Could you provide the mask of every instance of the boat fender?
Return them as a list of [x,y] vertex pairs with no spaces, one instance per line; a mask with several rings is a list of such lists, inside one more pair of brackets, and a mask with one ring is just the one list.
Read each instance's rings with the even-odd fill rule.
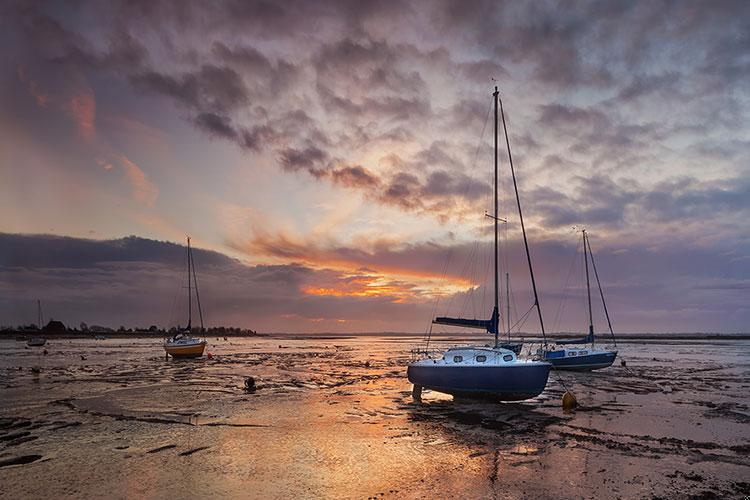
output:
[[623,360],[621,360],[621,365],[622,367],[626,367],[626,362],[623,358]]
[[251,392],[255,391],[256,388],[255,381],[254,377],[250,376],[245,378],[244,384],[245,388],[246,391]]
[[44,349],[43,351],[43,355],[46,355],[44,356],[48,355],[48,353],[47,349]]
[[563,394],[562,401],[562,406],[565,411],[570,411],[576,408],[578,404],[576,397],[571,392],[567,391]]
[[207,359],[211,360],[212,358],[213,360],[213,357],[211,353],[209,353],[211,352],[207,353]]

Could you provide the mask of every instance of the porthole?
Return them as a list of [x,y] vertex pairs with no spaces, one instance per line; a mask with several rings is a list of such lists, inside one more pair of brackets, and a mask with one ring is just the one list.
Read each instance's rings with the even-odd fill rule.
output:
[[503,360],[507,362],[512,361],[513,357],[512,355],[508,354],[503,356]]
[[459,363],[463,361],[463,360],[462,356],[454,356],[453,361],[455,363]]
[[485,355],[480,355],[476,356],[476,361],[479,362],[485,362],[487,358],[486,357]]

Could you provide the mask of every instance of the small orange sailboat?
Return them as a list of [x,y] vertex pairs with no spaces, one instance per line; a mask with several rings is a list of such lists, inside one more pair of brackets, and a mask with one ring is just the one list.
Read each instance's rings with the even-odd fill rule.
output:
[[188,267],[187,271],[188,279],[188,325],[183,329],[178,328],[178,332],[172,337],[167,339],[164,344],[166,354],[175,358],[197,358],[203,355],[207,341],[192,337],[192,293],[194,287],[201,326],[200,331],[205,333],[197,281],[190,243],[190,239],[188,236],[187,241],[187,257]]

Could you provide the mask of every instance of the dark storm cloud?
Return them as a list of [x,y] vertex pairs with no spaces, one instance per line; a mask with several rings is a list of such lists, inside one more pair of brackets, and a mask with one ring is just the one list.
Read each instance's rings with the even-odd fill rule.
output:
[[662,182],[649,189],[633,180],[620,179],[616,182],[608,177],[600,175],[592,177],[576,179],[576,189],[572,195],[549,188],[539,188],[528,194],[535,202],[529,205],[528,212],[540,219],[547,228],[564,228],[571,225],[601,225],[605,227],[617,227],[627,223],[640,224],[651,222],[665,223],[724,214],[739,219],[750,215],[750,182],[743,177],[729,181],[701,181],[688,177]]
[[425,183],[421,189],[421,194],[429,198],[441,197],[451,195],[466,196],[470,194],[472,197],[476,196],[487,195],[490,191],[490,187],[485,183],[480,182],[463,174],[452,174],[446,171],[440,170],[431,173],[427,178]]
[[402,121],[403,122],[425,118],[431,114],[431,107],[428,101],[420,97],[410,98],[398,96],[366,97],[356,101],[352,99],[338,95],[328,87],[318,83],[316,89],[322,106],[329,112],[344,116],[350,119],[361,118],[378,118],[384,120]]
[[326,165],[329,155],[324,151],[314,146],[310,146],[301,150],[289,148],[281,152],[280,161],[283,168],[289,171],[298,171],[302,170],[306,171],[315,177],[322,176],[326,169]]
[[231,119],[225,116],[214,113],[201,113],[195,117],[195,122],[198,127],[210,133],[220,137],[231,139],[235,139],[237,135],[231,124]]
[[192,109],[219,112],[225,112],[248,104],[249,100],[248,92],[239,74],[229,67],[210,65],[202,65],[197,71],[174,76],[152,71],[134,75],[130,78],[136,86],[145,90],[165,95]]
[[115,23],[106,36],[107,43],[103,50],[97,49],[81,34],[66,28],[59,21],[29,6],[9,15],[27,32],[30,47],[34,48],[43,59],[54,64],[72,65],[100,70],[133,71],[142,66],[148,58],[148,51],[144,45],[134,37],[124,23]]
[[358,188],[372,188],[376,186],[380,183],[380,180],[369,171],[360,165],[356,165],[354,166],[347,166],[338,168],[331,171],[331,174],[333,182],[339,184],[349,187]]
[[[180,245],[135,237],[104,241],[46,235],[24,235],[0,233],[0,265],[7,267],[25,267],[41,269],[48,268],[79,268],[92,267],[105,262],[148,262],[181,266],[185,258],[185,249]],[[206,265],[227,265],[234,261],[216,252],[196,249],[195,252]]]
[[[726,19],[726,6],[705,20],[692,18],[673,6],[614,6],[592,5],[588,8],[555,10],[544,4],[503,5],[438,2],[431,5],[426,32],[437,31],[453,37],[461,29],[470,35],[454,48],[471,49],[468,60],[465,52],[443,45],[421,46],[404,38],[389,39],[368,32],[368,22],[394,16],[415,21],[415,11],[409,4],[373,2],[356,6],[334,2],[300,3],[227,2],[217,5],[188,2],[178,6],[168,3],[153,5],[127,4],[97,10],[112,25],[106,32],[108,42],[98,48],[70,22],[64,25],[35,7],[27,9],[26,22],[50,58],[125,72],[137,90],[166,96],[190,111],[189,119],[199,130],[235,143],[250,153],[281,145],[280,166],[286,170],[300,170],[283,151],[304,150],[310,143],[337,163],[352,166],[346,155],[382,141],[415,141],[412,129],[427,120],[448,131],[480,131],[489,109],[486,103],[463,97],[446,108],[434,109],[424,74],[438,73],[477,83],[491,78],[512,79],[508,64],[532,64],[535,82],[577,88],[607,86],[616,90],[614,101],[600,105],[577,106],[561,102],[541,103],[538,124],[548,134],[551,130],[568,139],[570,153],[592,157],[590,164],[615,168],[639,162],[652,155],[647,141],[664,138],[667,128],[618,116],[610,109],[615,103],[647,99],[654,95],[689,95],[677,85],[686,74],[668,69],[658,74],[639,67],[613,82],[610,74],[620,70],[600,57],[605,46],[617,54],[635,36],[609,19],[649,20],[637,24],[648,52],[656,28],[668,18],[674,36],[683,38],[688,27],[711,33],[714,21]],[[400,181],[397,172],[380,172],[376,165],[360,165],[373,179],[355,183],[346,169],[337,175],[322,174],[321,165],[307,165],[307,170],[320,180],[350,187],[391,187],[369,198],[416,208],[423,203],[398,196],[423,191]],[[410,161],[409,175],[416,175],[428,195],[440,192],[434,181],[426,180],[437,170],[466,171],[474,155],[457,149],[455,143],[438,148],[436,142]],[[283,24],[287,29],[275,31],[271,38],[278,41],[294,40],[290,33],[314,33],[315,25],[331,27],[331,35],[316,38],[301,52],[270,51],[256,36],[239,42],[222,31],[244,29],[254,34]],[[144,26],[159,25],[168,50],[180,63],[168,68],[155,65],[143,43]],[[306,80],[314,101],[341,130],[332,131],[319,114],[302,112],[292,91]],[[731,71],[747,37],[738,32],[735,37],[718,36],[717,47],[726,48],[730,56],[714,57],[714,63]],[[512,131],[522,154],[537,149],[545,140],[524,130]],[[179,30],[205,36],[208,44],[180,47],[170,42]],[[442,191],[447,195],[458,192],[446,186]],[[279,99],[279,92],[291,92],[286,99]],[[545,151],[548,158],[562,152]],[[613,25],[611,40],[604,36]],[[353,30],[338,30],[348,24]]]
[[492,2],[476,3],[470,8],[459,2],[442,2],[443,8],[434,10],[431,15],[439,28],[448,32],[465,32],[488,54],[500,61],[528,62],[533,64],[535,78],[546,84],[560,86],[605,86],[612,83],[614,77],[606,67],[590,63],[585,55],[588,44],[586,36],[592,20],[575,9],[550,7],[542,2],[498,5]]
[[[645,159],[650,159],[655,155],[654,144],[668,137],[669,133],[666,125],[653,122],[645,123],[641,121],[635,122],[609,110],[604,105],[585,107],[557,104],[540,105],[537,121],[538,126],[544,127],[546,133],[555,136],[560,143],[567,144],[567,149],[573,158],[561,158],[561,164],[575,165],[578,158],[585,158],[586,164],[604,171],[614,171],[643,163]],[[559,151],[546,157],[546,164],[551,158],[559,157]]]
[[419,193],[421,185],[420,181],[415,175],[404,172],[399,172],[390,179],[384,191],[380,194],[380,198],[383,202],[401,207],[410,210],[423,206],[422,202],[419,197]]
[[727,181],[701,182],[691,178],[684,178],[676,181],[667,181],[659,183],[654,189],[644,195],[643,207],[652,214],[656,214],[663,220],[677,220],[689,218],[700,218],[707,214],[730,214],[741,217],[750,212],[750,178],[740,178]]
[[321,49],[314,61],[319,81],[329,84],[339,84],[343,77],[348,85],[353,85],[373,91],[385,91],[400,94],[405,93],[416,94],[425,87],[425,83],[418,72],[408,69],[401,69],[397,66],[402,63],[398,52],[398,48],[390,45],[384,41],[368,40],[364,42],[360,42],[349,39],[344,39],[334,44],[326,45]]
[[240,46],[230,47],[221,42],[214,42],[212,49],[212,54],[227,64],[242,70],[244,77],[254,83],[250,90],[258,96],[277,96],[281,92],[286,90],[296,82],[299,76],[299,68],[285,60],[278,58],[274,61],[266,57],[258,50],[250,46]]
[[[35,318],[36,299],[41,298],[46,316],[61,320],[69,326],[76,326],[82,321],[116,327],[120,325],[131,327],[155,324],[168,327],[186,323],[187,311],[174,301],[177,294],[182,294],[185,266],[185,246],[132,237],[106,241],[56,237],[0,234],[0,324],[29,323]],[[195,249],[193,255],[197,270],[204,316],[209,326],[238,325],[268,331],[309,331],[313,324],[309,320],[354,321],[347,328],[369,331],[383,329],[389,318],[407,319],[420,304],[395,304],[392,297],[314,296],[306,292],[307,287],[334,288],[358,278],[332,270],[315,270],[300,264],[246,266],[236,260],[214,252]],[[357,322],[365,316],[374,323]],[[402,288],[412,287],[407,283]]]

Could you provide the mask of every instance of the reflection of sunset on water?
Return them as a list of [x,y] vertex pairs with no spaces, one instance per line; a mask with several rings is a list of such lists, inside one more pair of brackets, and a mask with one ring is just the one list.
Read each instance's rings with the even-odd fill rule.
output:
[[[615,492],[627,498],[668,494],[677,485],[692,484],[683,475],[700,474],[706,487],[733,492],[733,480],[747,470],[744,448],[745,425],[732,412],[705,414],[707,400],[738,411],[747,397],[736,377],[748,355],[746,342],[730,343],[732,355],[717,346],[702,345],[695,372],[682,366],[693,355],[697,344],[623,344],[629,370],[615,366],[603,373],[562,375],[584,406],[570,414],[560,408],[561,387],[554,376],[543,395],[527,402],[503,404],[457,400],[425,389],[421,403],[414,402],[404,372],[416,337],[379,337],[297,338],[275,337],[208,339],[212,360],[168,361],[153,356],[156,339],[56,340],[36,381],[28,369],[36,356],[13,341],[2,340],[1,370],[7,381],[0,394],[5,402],[0,421],[36,422],[29,432],[39,438],[24,444],[27,453],[39,453],[46,458],[24,467],[37,471],[37,481],[28,481],[23,466],[3,468],[3,480],[21,497],[35,496],[43,488],[95,496],[102,484],[129,497],[249,496],[254,497],[439,497],[606,497]],[[665,371],[653,358],[670,359],[668,394],[649,380]],[[459,337],[436,337],[439,348],[466,340]],[[254,376],[257,389],[251,393],[243,390],[243,377]]]

